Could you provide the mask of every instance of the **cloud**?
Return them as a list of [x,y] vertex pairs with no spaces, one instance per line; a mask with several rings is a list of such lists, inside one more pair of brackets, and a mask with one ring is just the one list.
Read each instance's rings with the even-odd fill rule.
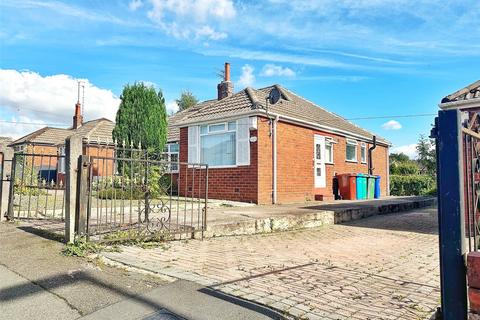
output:
[[179,39],[206,38],[210,40],[219,40],[227,38],[227,32],[219,31],[212,24],[220,25],[222,22],[233,19],[236,15],[236,10],[232,0],[169,0],[165,1],[159,0],[149,0],[151,7],[147,14],[149,18],[161,28],[166,33]]
[[398,130],[402,128],[402,126],[399,122],[394,120],[391,120],[387,122],[381,125],[384,130]]
[[267,77],[279,76],[280,77],[295,77],[296,73],[291,69],[287,67],[283,67],[278,65],[272,64],[265,64],[260,75]]
[[143,4],[142,0],[132,0],[129,4],[129,6],[128,4],[130,10],[132,11],[136,11],[138,9],[143,6]]
[[410,145],[405,145],[393,147],[390,149],[390,153],[403,153],[408,156],[412,159],[416,159],[418,157],[417,150],[416,151],[417,144],[408,144]]
[[242,73],[239,79],[238,84],[241,88],[246,87],[252,87],[255,82],[254,68],[251,66],[247,64],[245,64],[242,68]]
[[196,32],[196,38],[203,38],[203,37],[207,38],[211,40],[219,40],[227,38],[227,34],[223,32],[218,32],[209,26],[205,25],[198,30]]
[[37,118],[33,118],[25,116],[21,116],[17,117],[5,118],[0,118],[0,137],[4,136],[9,137],[16,139],[41,128],[47,125],[44,121],[38,120]]
[[179,107],[175,100],[171,100],[173,101],[168,101],[166,104],[167,113],[168,115],[176,113],[179,109]]
[[0,69],[0,107],[5,110],[18,113],[22,117],[34,119],[38,121],[71,124],[75,104],[77,100],[77,80],[82,80],[85,89],[84,117],[86,121],[102,117],[114,120],[120,101],[110,90],[100,88],[91,83],[88,79],[76,79],[69,75],[61,74],[47,76],[43,76],[38,73],[30,71],[21,71]]

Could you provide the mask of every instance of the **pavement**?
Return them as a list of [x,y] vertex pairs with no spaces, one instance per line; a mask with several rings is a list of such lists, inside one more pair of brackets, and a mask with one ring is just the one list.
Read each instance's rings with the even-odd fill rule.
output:
[[11,223],[0,223],[0,320],[15,319],[78,319],[84,317],[88,319],[253,319],[270,319],[278,317],[268,309],[240,299],[226,299],[221,295],[212,294],[210,290],[196,284],[183,281],[172,282],[171,278],[136,272],[123,268],[112,267],[104,264],[99,260],[64,256],[61,252],[63,244],[57,241],[46,238],[46,235],[35,229]]
[[437,221],[437,211],[435,207],[405,212],[375,216],[342,224],[329,225],[319,228],[261,235],[236,236],[197,240],[171,242],[161,248],[143,249],[136,247],[123,247],[121,252],[106,252],[102,254],[104,261],[193,282],[232,297],[237,297],[253,303],[267,306],[296,319],[428,319],[440,303]]

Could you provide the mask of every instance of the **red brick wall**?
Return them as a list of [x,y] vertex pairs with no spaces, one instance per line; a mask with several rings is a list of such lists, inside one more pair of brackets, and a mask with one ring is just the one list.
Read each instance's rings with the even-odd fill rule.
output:
[[[279,203],[314,200],[315,195],[322,195],[327,197],[331,197],[333,193],[333,178],[336,173],[347,173],[351,172],[360,173],[368,173],[368,150],[367,153],[367,163],[363,164],[360,161],[360,141],[357,147],[357,163],[346,162],[346,138],[344,137],[283,122],[277,123],[277,198]],[[334,164],[326,164],[326,188],[314,188],[313,156],[314,138],[314,134],[330,137],[337,143],[333,145]],[[386,196],[387,186],[386,180],[387,176],[387,166],[388,148],[377,145],[377,147],[373,152],[373,157],[374,175],[381,175],[381,193]],[[367,150],[371,145],[367,144]]]
[[[279,203],[298,202],[315,199],[316,194],[332,198],[333,192],[333,176],[337,173],[355,172],[360,173],[368,173],[368,161],[364,164],[360,163],[360,142],[357,148],[358,163],[350,163],[345,161],[346,147],[346,138],[339,136],[279,121],[277,125],[277,199]],[[257,136],[257,142],[250,143],[251,157],[250,165],[233,168],[209,168],[209,198],[251,202],[262,204],[272,204],[272,142],[269,132],[268,119],[258,117],[258,129],[250,132],[251,136]],[[326,164],[326,188],[314,188],[313,156],[315,134],[331,137],[337,142],[334,146],[334,164]],[[374,175],[381,175],[381,189],[382,195],[386,195],[387,187],[387,170],[388,148],[382,146],[378,146],[373,152]],[[192,181],[193,171],[183,166],[180,168],[179,183],[180,195],[188,194]],[[180,128],[180,162],[188,162],[188,128]],[[200,174],[196,173],[198,183]],[[184,179],[188,174],[188,180]],[[371,146],[367,144],[367,149]]]
[[[57,165],[58,159],[55,155],[58,155],[58,148],[55,146],[49,146],[31,145],[26,148],[25,152],[29,154],[35,154],[35,156],[27,156],[26,161],[31,164],[32,160],[35,168],[43,167],[48,167],[55,169]],[[55,157],[50,157],[47,155],[52,155]],[[39,155],[44,155],[43,157]]]
[[[95,159],[95,157],[92,161],[93,169],[93,176],[112,176],[114,172],[114,160],[110,159]],[[114,158],[114,148],[91,146],[85,146],[83,152],[84,155],[103,158]]]
[[[248,202],[257,202],[257,146],[255,142],[250,144],[251,151],[250,166],[241,166],[233,168],[209,168],[208,178],[209,184],[208,197],[214,199],[218,199]],[[204,177],[203,170],[195,170],[186,168],[186,166],[181,166],[178,179],[180,195],[185,195],[185,190],[187,190],[187,195],[191,195],[192,190],[200,190]],[[188,162],[188,128],[180,128],[180,162]],[[257,136],[257,131],[250,131],[251,136]],[[192,189],[194,173],[196,181]],[[200,196],[203,196],[203,188],[202,191]],[[198,185],[200,182],[200,188]]]

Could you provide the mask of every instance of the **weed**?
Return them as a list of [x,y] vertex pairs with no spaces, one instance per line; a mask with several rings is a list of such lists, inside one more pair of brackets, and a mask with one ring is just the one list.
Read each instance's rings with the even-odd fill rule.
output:
[[73,243],[70,243],[66,244],[62,251],[63,254],[67,256],[73,256],[84,257],[90,254],[95,253],[99,253],[103,248],[104,250],[104,246],[95,243],[89,242],[84,238],[78,238],[80,239],[76,239]]

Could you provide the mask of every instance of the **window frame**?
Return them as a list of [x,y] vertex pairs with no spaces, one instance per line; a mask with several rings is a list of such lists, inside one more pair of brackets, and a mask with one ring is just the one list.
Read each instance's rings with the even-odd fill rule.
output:
[[[365,142],[362,142],[360,145],[360,160],[362,164],[366,164],[368,160],[367,157],[368,159],[367,150],[367,146]],[[363,159],[362,154],[362,150],[364,149],[365,151],[365,159]]]
[[[346,141],[345,157],[345,161],[348,162],[354,163],[358,163],[358,143],[356,140],[347,138]],[[349,145],[355,147],[355,157],[353,160],[347,159],[347,149]]]
[[334,164],[334,145],[335,143],[333,139],[328,137],[326,137],[325,140],[325,150],[327,150],[327,147],[330,146],[331,150],[331,159],[327,159],[327,157],[325,157],[325,164]]
[[[201,158],[202,152],[202,136],[210,136],[224,134],[233,132],[235,136],[234,144],[235,150],[235,155],[234,164],[228,165],[208,165],[209,168],[233,168],[238,167],[237,160],[237,156],[236,154],[237,150],[238,128],[238,120],[234,120],[232,121],[214,122],[206,124],[199,125],[198,136],[198,158],[201,163],[204,163]],[[210,131],[210,126],[217,126],[222,124],[224,125],[224,130]],[[235,128],[230,130],[228,125],[233,123],[235,124]],[[207,127],[206,133],[202,133],[202,127]]]
[[[167,173],[177,173],[179,172],[179,168],[180,158],[179,159],[180,151],[180,146],[179,142],[167,142],[167,143],[165,146],[167,149],[164,154],[166,155],[168,163],[169,161],[170,163],[169,168],[167,171]],[[178,146],[178,151],[171,151],[171,148],[173,144],[177,144]],[[171,170],[172,161],[177,163],[177,169],[175,170]],[[177,155],[177,161],[173,161],[171,160],[172,156],[173,155]]]

